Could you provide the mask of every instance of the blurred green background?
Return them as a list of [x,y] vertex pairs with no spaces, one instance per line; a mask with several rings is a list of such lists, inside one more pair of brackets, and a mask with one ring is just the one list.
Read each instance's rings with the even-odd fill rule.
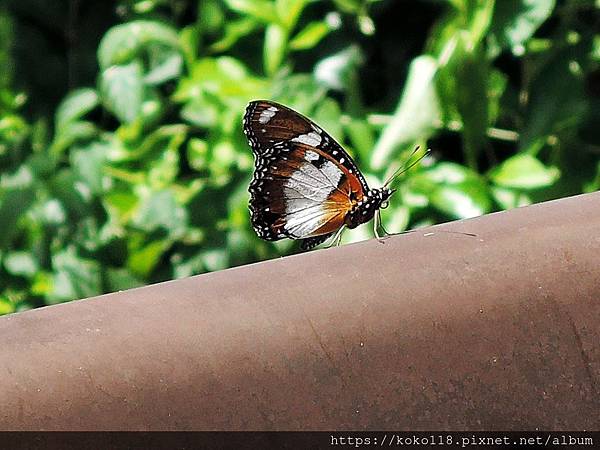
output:
[[[247,189],[253,166],[252,155],[241,130],[241,118],[248,100],[261,98],[279,101],[313,118],[348,149],[374,188],[394,169],[405,162],[415,145],[432,148],[431,154],[397,181],[398,190],[382,217],[389,232],[457,219],[599,189],[600,183],[600,0],[169,0],[87,2],[80,0],[4,0],[0,8],[0,315],[12,312],[262,260],[297,251],[293,241],[269,243],[258,240],[249,222]],[[365,225],[345,234],[345,242],[370,238],[373,226]]]

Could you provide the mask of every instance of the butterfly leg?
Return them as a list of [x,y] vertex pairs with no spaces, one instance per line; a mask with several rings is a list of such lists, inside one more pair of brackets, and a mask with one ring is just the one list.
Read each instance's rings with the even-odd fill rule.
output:
[[345,226],[342,226],[336,233],[332,241],[331,242],[327,247],[328,248],[340,245],[343,232],[345,228]]
[[376,238],[380,243],[384,243],[384,237],[389,233],[387,233],[384,228],[384,236],[380,236],[379,233],[379,228],[381,224],[381,219],[379,210],[377,210],[374,216],[374,233]]

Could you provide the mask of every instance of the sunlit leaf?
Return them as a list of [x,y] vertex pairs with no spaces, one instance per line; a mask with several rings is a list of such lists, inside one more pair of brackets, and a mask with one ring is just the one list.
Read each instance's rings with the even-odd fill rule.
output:
[[62,101],[57,110],[55,122],[57,130],[61,130],[67,123],[77,120],[96,107],[99,103],[99,97],[95,90],[88,88],[81,88],[70,92],[66,98]]
[[352,146],[365,161],[369,160],[372,151],[375,143],[375,136],[372,128],[367,121],[358,119],[352,119],[344,129],[350,140]]
[[522,191],[518,189],[512,189],[493,186],[491,189],[491,193],[495,201],[499,204],[501,208],[506,210],[514,208],[528,205],[532,203],[528,195]]
[[52,266],[54,271],[52,284],[54,289],[47,295],[49,303],[55,303],[63,301],[94,296],[101,293],[100,267],[98,262],[79,256],[73,246],[65,249],[54,254],[52,258]]
[[287,34],[284,28],[276,24],[268,26],[265,33],[264,60],[264,65],[266,73],[270,75],[274,74],[280,66],[284,58],[287,44]]
[[169,48],[159,47],[154,49],[149,49],[149,69],[144,78],[145,83],[152,85],[159,84],[177,77],[180,75],[183,64],[183,58],[179,52]]
[[364,59],[360,49],[358,46],[353,45],[345,49],[320,61],[315,67],[314,74],[317,81],[328,88],[338,90],[344,90],[350,88],[350,82],[356,71]]
[[11,300],[2,295],[0,295],[0,315],[8,314],[13,312],[15,311],[15,307],[14,303],[10,301]]
[[319,123],[333,138],[341,142],[343,137],[342,127],[339,118],[341,114],[340,108],[337,102],[331,99],[326,99],[318,105],[313,117],[315,121]]
[[265,22],[270,23],[275,23],[279,20],[274,5],[272,2],[265,0],[225,0],[225,4],[231,9],[243,15],[248,15]]
[[521,55],[524,51],[523,45],[535,32],[539,27],[551,14],[555,5],[555,0],[503,0],[495,2],[495,6],[493,19],[491,27],[491,33],[498,45],[502,48],[509,48],[514,54]]
[[510,188],[529,189],[534,189],[552,185],[560,175],[560,171],[555,167],[547,167],[534,157],[527,154],[518,154],[508,159],[490,173],[490,179],[497,185]]
[[170,241],[163,239],[155,240],[140,246],[131,247],[129,250],[130,253],[127,262],[127,266],[132,273],[133,276],[140,277],[147,277],[158,264],[163,254],[170,245]]
[[189,140],[187,151],[187,158],[189,162],[190,166],[196,170],[201,170],[207,167],[208,146],[207,141],[195,138]]
[[240,19],[230,21],[225,24],[224,34],[221,39],[215,42],[210,46],[210,50],[214,52],[223,52],[227,50],[237,43],[238,40],[249,34],[258,28],[259,23],[255,18],[249,17],[244,17]]
[[435,130],[435,124],[439,119],[438,103],[434,83],[434,77],[437,71],[437,64],[433,57],[426,56],[420,56],[411,63],[407,80],[404,87],[401,99],[391,121],[384,130],[373,151],[372,168],[381,169],[393,156],[394,152],[401,150],[401,146],[411,143],[421,138],[425,138]]
[[150,193],[141,204],[139,210],[133,220],[133,224],[140,229],[150,232],[160,229],[167,231],[172,237],[176,237],[180,236],[184,233],[187,222],[187,211],[179,205],[177,203],[172,193],[168,191],[160,191],[162,192]]
[[434,190],[431,196],[431,201],[432,205],[452,218],[460,219],[478,216],[486,213],[491,210],[491,201],[487,193],[487,189],[483,183],[477,180],[469,180],[457,184],[440,186]]
[[290,48],[294,50],[303,50],[312,48],[316,45],[327,35],[330,30],[327,24],[323,22],[311,22],[295,36],[291,40],[289,44]]
[[101,77],[100,88],[103,104],[121,121],[127,123],[134,121],[140,115],[143,98],[143,91],[144,87],[142,69],[141,65],[138,61],[134,61],[129,64],[121,66],[113,66],[103,72]]
[[17,276],[32,277],[38,269],[38,262],[31,252],[23,251],[14,251],[6,254],[3,259],[4,266],[9,273]]
[[288,30],[292,29],[296,23],[302,11],[309,1],[310,0],[275,0],[276,11],[281,22],[285,25]]
[[160,45],[175,49],[179,47],[179,39],[176,31],[170,26],[160,22],[140,20],[115,26],[106,33],[101,42],[98,51],[98,59],[102,70],[106,70],[113,65],[124,65],[136,59],[140,51],[149,45]]

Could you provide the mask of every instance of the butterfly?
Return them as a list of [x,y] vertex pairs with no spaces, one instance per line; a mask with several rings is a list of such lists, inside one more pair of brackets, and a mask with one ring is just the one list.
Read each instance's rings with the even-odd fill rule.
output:
[[338,243],[344,228],[352,229],[374,218],[375,235],[379,240],[380,210],[387,207],[389,198],[396,191],[387,187],[393,177],[380,188],[371,189],[355,163],[345,150],[324,130],[309,119],[289,108],[271,101],[258,100],[248,103],[243,120],[243,129],[255,158],[254,174],[249,187],[251,220],[254,229],[260,238],[271,241],[287,238],[302,241],[301,247],[305,250],[315,247],[335,234],[334,242]]

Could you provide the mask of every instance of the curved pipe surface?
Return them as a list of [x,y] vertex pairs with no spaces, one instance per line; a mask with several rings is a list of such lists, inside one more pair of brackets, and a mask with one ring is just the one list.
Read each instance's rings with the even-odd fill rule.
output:
[[[20,430],[442,430],[599,429],[600,420],[600,193],[593,193],[437,226],[394,237],[303,254],[2,317],[0,321],[0,429]],[[452,233],[448,230],[475,233],[476,237]]]

